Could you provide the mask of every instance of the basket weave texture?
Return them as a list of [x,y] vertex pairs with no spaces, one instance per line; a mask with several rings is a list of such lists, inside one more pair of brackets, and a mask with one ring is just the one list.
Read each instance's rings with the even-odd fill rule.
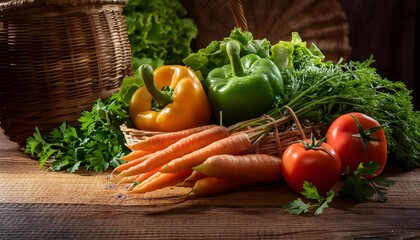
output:
[[[301,124],[300,122],[286,125],[279,128],[275,131],[275,125],[273,125],[273,131],[272,131],[254,144],[249,151],[249,153],[259,153],[272,155],[281,157],[286,148],[297,141],[303,140],[303,134],[308,139],[310,139],[312,135],[317,139],[323,138],[321,137],[325,135],[325,127],[318,124],[314,124],[304,120]],[[164,132],[160,132],[141,130],[127,127],[126,125],[121,125],[120,128],[124,136],[126,145],[131,146],[137,143],[159,134],[164,134]]]
[[75,125],[82,111],[90,108],[96,99],[108,97],[119,88],[120,83],[123,78],[131,73],[131,50],[125,25],[125,21],[122,11],[126,1],[70,0],[10,0],[0,3],[0,124],[6,136],[19,144],[23,144],[28,136],[34,132],[36,126],[44,133],[64,122]]

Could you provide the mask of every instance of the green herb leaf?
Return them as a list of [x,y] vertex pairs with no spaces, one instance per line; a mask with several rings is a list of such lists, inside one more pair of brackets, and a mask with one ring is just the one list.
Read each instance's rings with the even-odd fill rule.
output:
[[320,199],[320,196],[318,192],[316,187],[311,183],[307,181],[306,180],[303,184],[303,191],[300,193],[308,199],[316,200]]
[[305,213],[309,211],[310,209],[310,204],[303,202],[301,198],[298,198],[288,203],[283,207],[288,213],[296,215],[300,215]]
[[27,146],[25,150],[26,153],[30,154],[31,157],[34,157],[39,154],[42,150],[43,144],[47,144],[46,143],[43,138],[41,133],[40,132],[38,127],[36,127],[35,130],[35,132],[32,137],[28,138],[27,142]]
[[358,201],[361,202],[376,198],[380,202],[386,202],[387,200],[386,192],[391,185],[395,182],[392,180],[387,179],[382,175],[377,176],[371,179],[367,179],[363,176],[374,174],[378,169],[380,165],[376,162],[371,162],[363,164],[364,163],[359,164],[358,169],[351,174],[346,176],[343,187],[340,189],[339,194],[340,197],[349,197]]
[[327,204],[331,203],[335,195],[336,194],[332,191],[328,191],[330,192],[327,192],[327,196],[326,198],[322,198],[320,202],[319,202],[320,204],[318,208],[316,210],[314,214],[317,215],[322,214],[325,209],[329,207],[329,205]]
[[82,168],[99,172],[104,171],[111,167],[115,167],[123,162],[118,158],[130,152],[125,146],[123,133],[119,129],[120,125],[124,123],[130,126],[131,122],[128,112],[128,105],[124,103],[118,92],[105,100],[99,99],[94,102],[91,110],[83,112],[79,119],[79,127],[70,126],[65,123],[61,124],[43,137],[38,128],[33,135],[27,139],[27,144],[24,151],[34,157],[39,159],[39,166],[43,167],[49,159],[51,162],[49,168],[53,171],[65,170],[68,172],[74,172]]
[[143,86],[143,81],[139,73],[138,69],[137,69],[132,76],[126,77],[123,80],[120,87],[119,94],[121,98],[122,101],[128,106],[131,99],[131,98],[134,93],[139,87]]
[[316,186],[306,180],[303,184],[303,191],[300,193],[307,199],[317,201],[314,203],[308,202],[306,203],[301,200],[303,199],[298,198],[288,203],[283,207],[288,213],[298,215],[306,213],[315,208],[314,215],[318,215],[322,213],[329,205],[327,204],[331,203],[335,195],[336,194],[332,191],[327,192],[327,197],[320,196],[317,190]]
[[79,170],[79,167],[82,162],[83,161],[77,161],[77,162],[72,165],[72,166],[67,169],[67,171],[71,173],[76,171]]

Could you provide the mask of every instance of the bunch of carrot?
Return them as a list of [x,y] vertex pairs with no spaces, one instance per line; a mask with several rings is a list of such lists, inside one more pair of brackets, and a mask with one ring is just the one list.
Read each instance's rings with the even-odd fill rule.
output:
[[272,155],[250,152],[257,139],[262,136],[261,132],[233,131],[225,127],[216,125],[207,125],[180,131],[157,134],[127,146],[132,151],[121,159],[127,162],[115,168],[120,183],[132,183],[128,191],[132,193],[144,193],[175,185],[181,185],[191,187],[191,193],[201,196],[213,195],[236,189],[252,183],[273,182],[280,180],[280,158]]

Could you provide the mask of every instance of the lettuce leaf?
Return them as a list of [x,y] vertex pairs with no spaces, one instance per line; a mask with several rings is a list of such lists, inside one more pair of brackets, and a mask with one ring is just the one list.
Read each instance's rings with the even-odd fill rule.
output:
[[201,49],[196,52],[191,54],[182,60],[185,66],[189,67],[195,71],[198,76],[204,79],[212,69],[225,65],[230,63],[226,52],[226,45],[228,41],[232,39],[240,42],[242,46],[240,56],[243,56],[252,53],[264,58],[269,58],[270,52],[270,42],[266,39],[253,39],[252,33],[247,31],[243,31],[239,28],[234,28],[230,34],[230,36],[226,37],[222,40],[215,40],[209,43],[207,47]]
[[141,64],[145,63],[150,64],[154,68],[161,65],[168,64],[182,64],[182,59],[191,54],[191,41],[197,36],[198,30],[193,20],[187,17],[187,10],[176,0],[129,0],[127,4],[124,8],[125,21],[133,57],[133,69],[137,69]]

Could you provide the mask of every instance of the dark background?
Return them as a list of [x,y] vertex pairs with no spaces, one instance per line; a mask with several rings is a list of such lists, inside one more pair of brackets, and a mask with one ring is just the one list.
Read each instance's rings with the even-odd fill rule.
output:
[[347,17],[350,27],[349,39],[352,50],[349,59],[354,60],[363,60],[368,58],[372,54],[376,62],[373,65],[377,70],[380,75],[390,80],[405,82],[409,89],[413,90],[413,102],[416,109],[420,111],[420,6],[420,0],[340,0]]

